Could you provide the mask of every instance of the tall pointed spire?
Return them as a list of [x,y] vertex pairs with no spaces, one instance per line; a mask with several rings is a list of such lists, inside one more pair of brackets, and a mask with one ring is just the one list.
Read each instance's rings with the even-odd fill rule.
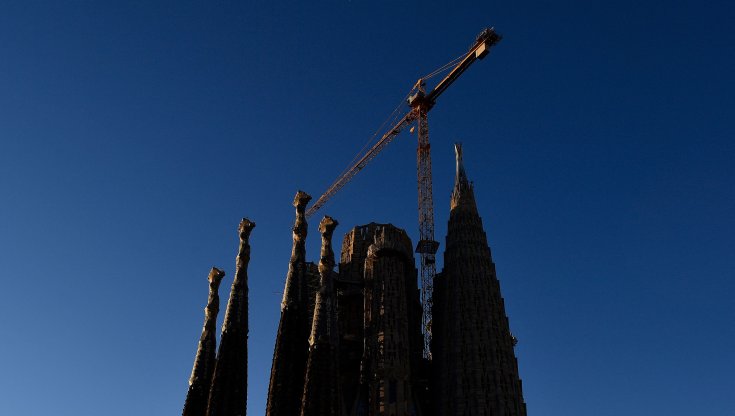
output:
[[454,145],[457,156],[457,174],[452,195],[444,258],[444,268],[435,281],[433,320],[434,334],[432,348],[434,365],[433,383],[436,414],[443,415],[487,414],[509,416],[525,416],[526,412],[514,349],[514,342],[510,330],[491,253],[475,201],[472,185],[468,180],[463,166],[461,145]]
[[189,387],[183,411],[183,416],[204,416],[206,412],[212,376],[214,371],[216,360],[216,321],[219,310],[219,299],[218,290],[222,279],[225,275],[224,271],[213,267],[208,275],[209,287],[208,301],[205,310],[205,317],[203,329],[199,342],[193,369],[189,381]]
[[455,183],[462,182],[466,183],[468,182],[465,170],[463,161],[463,157],[462,144],[459,142],[454,144],[456,164],[456,178]]
[[294,416],[299,414],[303,392],[306,363],[308,356],[308,340],[312,317],[308,316],[308,295],[307,274],[305,258],[305,242],[308,227],[305,215],[305,208],[312,197],[302,191],[297,191],[293,204],[296,209],[296,217],[293,229],[293,245],[281,308],[281,314],[274,352],[266,409],[266,416]]
[[458,207],[472,211],[476,213],[477,211],[472,183],[468,180],[464,166],[463,159],[463,149],[461,143],[455,143],[456,171],[455,182],[451,197],[450,208],[453,210]]
[[305,242],[308,231],[308,225],[305,215],[305,209],[312,197],[303,191],[298,191],[294,198],[293,205],[296,209],[296,217],[293,229],[293,241],[291,258],[289,264],[289,268],[281,307],[282,311],[291,307],[296,307],[306,299],[306,293],[305,264],[306,260],[305,249]]
[[338,340],[336,314],[336,302],[333,278],[335,261],[332,245],[332,234],[339,222],[326,215],[318,226],[322,239],[321,256],[319,265],[320,281],[320,287],[316,297],[311,334],[309,338],[309,355],[307,363],[302,403],[301,416],[339,416],[341,408],[339,389],[338,352]]
[[212,416],[246,416],[247,402],[247,374],[248,304],[248,278],[247,271],[250,259],[250,249],[249,238],[255,223],[244,217],[238,227],[240,242],[239,249],[236,261],[236,271],[227,307],[221,335],[221,343],[218,353],[211,389],[207,415]]

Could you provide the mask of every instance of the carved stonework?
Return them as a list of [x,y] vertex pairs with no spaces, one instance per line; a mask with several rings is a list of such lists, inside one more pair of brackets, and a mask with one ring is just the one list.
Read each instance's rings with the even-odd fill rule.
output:
[[303,392],[306,363],[308,356],[308,340],[311,328],[311,316],[309,316],[309,289],[305,250],[305,243],[308,226],[305,215],[305,209],[312,197],[302,191],[298,191],[292,203],[296,209],[296,215],[293,231],[293,245],[281,308],[281,317],[277,334],[270,379],[266,409],[266,416],[294,416],[299,414]]
[[332,234],[338,223],[326,215],[319,225],[322,239],[321,256],[319,265],[320,281],[320,286],[316,295],[311,334],[309,340],[309,354],[307,364],[302,403],[301,416],[336,416],[341,415],[341,403],[339,391],[338,346],[338,338],[336,322],[336,300],[334,292],[333,278],[335,261],[332,246]]
[[245,416],[247,406],[247,361],[248,319],[248,278],[247,271],[250,258],[250,249],[249,238],[255,223],[243,217],[238,229],[240,240],[239,251],[236,260],[236,272],[232,286],[222,330],[221,343],[218,353],[216,366],[212,383],[207,414],[211,416]]
[[420,310],[417,283],[417,276],[411,244],[404,232],[390,225],[384,225],[374,232],[373,244],[369,246],[364,264],[364,349],[361,367],[362,397],[358,401],[355,415],[423,415],[423,409],[416,395],[417,377],[422,348],[420,328]]
[[303,280],[306,259],[305,250],[305,242],[308,231],[308,226],[305,215],[305,209],[312,197],[303,191],[298,191],[294,198],[293,205],[296,209],[296,217],[293,229],[293,241],[291,257],[289,264],[289,268],[282,303],[282,310],[289,307],[296,307],[303,302],[306,292],[306,283],[304,278]]
[[209,287],[208,301],[205,310],[205,317],[203,329],[199,342],[194,365],[189,381],[189,387],[183,411],[183,416],[204,416],[206,412],[212,376],[214,371],[216,360],[216,321],[219,310],[219,301],[218,290],[222,279],[225,275],[224,271],[213,267],[208,275]]

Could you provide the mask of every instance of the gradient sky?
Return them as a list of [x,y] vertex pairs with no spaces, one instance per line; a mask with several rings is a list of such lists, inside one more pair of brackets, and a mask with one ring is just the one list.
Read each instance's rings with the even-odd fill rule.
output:
[[[263,414],[280,301],[290,253],[293,193],[300,188],[318,197],[419,78],[465,51],[481,28],[494,25],[506,38],[444,94],[430,114],[437,238],[443,245],[454,169],[452,142],[463,141],[467,171],[473,181],[513,331],[521,341],[516,349],[529,415],[540,416],[735,415],[735,307],[732,299],[735,288],[735,80],[735,6],[726,1],[506,2],[407,2],[349,1],[312,2],[156,1],[3,1],[0,10],[0,303],[0,415],[180,415],[203,318],[209,268],[215,264],[228,272],[220,292],[224,305],[234,273],[238,222],[244,215],[255,221],[250,270],[250,415]],[[340,221],[335,240],[357,224],[390,221],[417,239],[415,137],[405,132],[323,210]],[[318,218],[311,220],[308,258],[318,260]]]

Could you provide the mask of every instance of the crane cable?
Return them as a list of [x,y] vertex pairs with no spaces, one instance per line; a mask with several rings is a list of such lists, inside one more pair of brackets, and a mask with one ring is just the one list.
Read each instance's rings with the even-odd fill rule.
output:
[[349,163],[345,169],[341,172],[338,178],[342,177],[348,171],[353,167],[357,160],[358,160],[364,155],[366,150],[373,145],[376,137],[385,127],[388,123],[394,124],[400,116],[399,109],[404,105],[410,94],[410,91],[399,103],[396,107],[368,140],[360,150]]
[[[357,153],[344,170],[340,173],[339,177],[342,177],[354,164],[362,156],[363,156],[366,149],[373,144],[375,139],[388,123],[395,124],[400,115],[401,114],[397,114],[400,109],[409,97],[413,89],[398,103],[398,105],[374,133]],[[455,65],[466,56],[466,52],[420,79],[426,80],[430,79],[449,69]]]
[[[343,177],[354,165],[361,157],[365,155],[366,149],[371,148],[374,143],[377,136],[388,124],[394,125],[398,120],[401,115],[399,111],[414,90],[413,87],[404,98],[403,97],[396,107],[357,153],[338,177],[339,178]],[[463,54],[437,69],[421,78],[423,80],[430,79],[451,68],[468,54],[464,53]]]
[[[399,103],[393,111],[368,140],[360,150],[350,162],[347,168],[344,169],[340,175],[340,177],[350,169],[357,160],[362,156],[364,151],[371,145],[376,137],[390,121],[396,122],[399,116],[396,114],[409,97],[413,90],[411,90]],[[430,79],[449,69],[455,65],[466,56],[466,52],[439,68],[421,78],[424,80]]]
[[437,69],[431,73],[421,78],[425,80],[429,79],[447,70],[455,65],[460,61],[467,56],[466,52],[449,62],[443,66]]

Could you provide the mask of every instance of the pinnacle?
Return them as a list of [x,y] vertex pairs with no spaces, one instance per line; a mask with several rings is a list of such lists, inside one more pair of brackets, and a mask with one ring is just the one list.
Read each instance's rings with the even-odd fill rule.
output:
[[319,225],[319,229],[320,233],[325,234],[331,234],[339,223],[331,217],[325,215]]
[[208,276],[208,280],[211,282],[216,283],[218,284],[223,278],[225,276],[225,272],[223,270],[219,269],[216,267],[212,267]]
[[253,222],[246,218],[243,218],[240,223],[238,229],[241,240],[247,240],[252,230],[256,225],[255,222]]
[[463,161],[463,149],[461,143],[455,143],[456,169],[456,173],[455,182],[451,197],[450,209],[453,210],[458,207],[463,208],[467,208],[473,211],[477,211],[474,195],[473,184],[468,180]]
[[304,209],[308,203],[312,198],[310,195],[303,191],[299,190],[296,194],[294,199],[293,206],[297,208],[298,209]]

